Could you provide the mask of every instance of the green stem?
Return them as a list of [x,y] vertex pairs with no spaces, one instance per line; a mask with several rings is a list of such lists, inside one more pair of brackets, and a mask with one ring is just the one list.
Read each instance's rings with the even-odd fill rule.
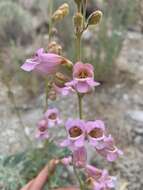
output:
[[78,93],[77,96],[78,94],[78,99],[79,113],[79,118],[82,119],[83,118],[82,107],[82,98],[81,94]]
[[80,61],[81,59],[81,33],[77,33],[79,34],[76,34],[76,43],[77,57],[77,61]]
[[87,0],[83,0],[82,5],[83,3],[83,30],[85,28],[86,16],[86,12],[87,4]]
[[[81,27],[79,31],[77,26],[75,29],[76,43],[76,49],[75,47],[76,53],[76,62],[81,61],[81,40],[83,32],[84,32],[86,20],[86,14],[87,0],[82,0],[82,1],[79,5],[81,6],[78,6],[78,10],[83,16],[83,24],[82,29]],[[84,190],[85,188],[85,184],[81,177],[80,177],[76,168],[73,162],[73,167],[75,175],[76,176],[78,181],[79,181],[80,189],[80,190]],[[77,93],[78,99],[79,118],[82,119],[83,119],[82,103],[83,95],[79,93]],[[83,15],[82,12],[82,7],[83,9]]]
[[[53,25],[51,17],[52,17],[53,7],[53,0],[49,0],[48,4],[49,10],[49,23],[48,36],[49,39],[48,42],[49,44],[51,40],[52,35],[51,37],[52,33],[52,27]],[[47,77],[45,80],[45,103],[46,103],[44,111],[47,109],[48,109],[48,99],[50,87],[49,83],[49,79]]]
[[46,105],[45,106],[45,110],[44,111],[48,109],[48,101],[49,93],[51,89],[52,86],[51,83],[47,77],[45,80],[45,93],[46,97],[45,95],[45,101]]
[[84,185],[80,177],[74,164],[73,162],[73,165],[74,173],[78,181],[80,186],[80,190],[84,190]]
[[48,29],[49,42],[49,44],[51,40],[52,28],[53,25],[51,17],[52,17],[53,9],[53,0],[49,0],[49,4],[48,2],[49,6],[49,19],[50,17],[49,22],[49,31]]

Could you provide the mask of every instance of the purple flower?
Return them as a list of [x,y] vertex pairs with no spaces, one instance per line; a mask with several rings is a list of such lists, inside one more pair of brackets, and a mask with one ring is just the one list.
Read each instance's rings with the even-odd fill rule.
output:
[[73,163],[76,167],[81,168],[85,167],[87,159],[87,152],[85,148],[83,147],[81,147],[73,151]]
[[118,157],[123,155],[123,152],[115,146],[114,140],[113,139],[111,135],[110,135],[104,139],[104,141],[105,147],[102,149],[96,149],[98,153],[108,160],[110,162],[111,162],[115,161]]
[[40,74],[44,75],[51,74],[55,74],[59,68],[60,65],[65,65],[63,64],[71,65],[72,63],[70,61],[63,57],[59,55],[52,53],[46,53],[43,48],[36,50],[36,53],[33,58],[29,59],[27,59],[25,63],[21,66],[22,69],[29,72],[34,70],[35,71]]
[[72,162],[72,157],[70,155],[69,157],[65,157],[60,160],[62,164],[66,166],[71,164]]
[[69,85],[69,87],[67,86],[63,87],[59,87],[56,85],[54,85],[54,89],[56,93],[63,96],[67,96],[68,95],[72,92],[74,92],[73,87],[72,89]]
[[67,131],[68,137],[66,140],[64,140],[61,144],[62,147],[68,147],[72,150],[79,149],[77,148],[82,147],[84,146],[85,136],[85,122],[82,120],[77,119],[75,120],[70,119],[66,122],[65,126]]
[[58,109],[54,108],[53,109],[49,109],[45,112],[44,117],[47,121],[48,122],[48,126],[50,127],[54,127],[53,126],[61,124],[62,121],[61,121],[59,117],[59,113]]
[[71,87],[77,91],[79,93],[85,93],[90,92],[93,88],[94,87],[99,85],[99,83],[95,81],[94,80],[94,69],[92,65],[90,64],[83,64],[82,62],[78,62],[74,65],[73,70],[73,80],[69,82],[68,82],[64,85]]
[[96,168],[96,167],[89,165],[86,166],[86,171],[88,175],[89,179],[90,178],[93,188],[93,190],[105,190],[109,189],[107,190],[114,188],[116,184],[116,177],[110,176],[109,175],[107,170],[101,170]]
[[45,139],[49,138],[48,131],[48,124],[46,120],[43,119],[39,121],[38,124],[37,128],[36,135],[35,137],[42,140]]
[[93,146],[98,149],[103,149],[105,145],[104,141],[105,135],[105,126],[103,121],[99,120],[94,120],[96,121],[90,121],[86,123],[86,130],[88,137],[89,143]]

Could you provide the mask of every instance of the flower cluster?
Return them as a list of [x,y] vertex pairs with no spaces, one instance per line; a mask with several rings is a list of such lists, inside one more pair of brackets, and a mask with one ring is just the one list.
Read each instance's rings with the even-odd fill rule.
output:
[[94,87],[99,85],[99,83],[95,81],[94,80],[94,69],[92,65],[90,64],[85,64],[81,62],[78,62],[74,65],[73,70],[73,80],[69,82],[68,81],[65,85],[68,87],[70,87],[79,93],[86,93],[90,92],[93,88]]
[[52,109],[48,109],[45,113],[42,119],[38,122],[36,134],[36,138],[40,139],[42,140],[47,139],[49,138],[48,129],[53,127],[56,126],[60,126],[58,125],[62,123],[62,122],[59,117],[59,113],[58,109],[54,108]]
[[68,66],[72,64],[70,61],[63,57],[57,54],[51,53],[46,53],[43,48],[39,48],[41,49],[38,49],[32,59],[27,59],[25,63],[21,66],[22,69],[29,72],[32,71],[34,71],[40,74],[41,75],[50,75],[54,74],[58,71],[60,66],[62,65],[66,65]]
[[86,171],[88,175],[89,178],[88,179],[91,183],[92,186],[94,190],[106,190],[114,188],[116,184],[116,177],[110,176],[109,175],[107,170],[101,170],[96,168],[96,167],[89,165],[86,166]]
[[79,149],[77,148],[85,147],[85,143],[87,142],[96,149],[98,153],[104,157],[109,161],[111,162],[116,160],[119,156],[123,154],[121,150],[116,147],[113,139],[111,135],[106,135],[105,126],[103,122],[104,121],[98,120],[85,122],[85,121],[77,119],[78,120],[73,120],[69,119],[66,123],[65,126],[67,131],[68,137],[68,138],[61,143],[61,146],[64,147],[68,147],[73,151]]
[[[65,128],[67,133],[67,138],[59,144],[61,145],[59,146],[69,148],[72,152],[72,157],[62,158],[62,163],[66,165],[71,164],[78,168],[84,168],[87,176],[87,180],[92,186],[94,190],[104,190],[113,188],[115,185],[115,177],[110,176],[106,170],[100,170],[93,166],[87,164],[87,158],[86,143],[90,144],[91,146],[95,148],[96,152],[103,156],[107,161],[112,162],[116,160],[120,156],[124,153],[115,146],[114,140],[111,134],[107,134],[106,128],[104,122],[101,120],[89,121],[85,121],[81,119],[68,119],[65,124]],[[57,85],[55,81],[52,84],[56,92],[63,95],[67,95],[71,92],[75,92],[81,95],[86,94],[92,91],[99,83],[94,80],[94,67],[90,64],[85,64],[81,62],[74,63],[72,70],[72,77],[67,83],[67,80],[63,80],[64,82],[62,87]],[[22,67],[23,70],[29,71],[34,70],[43,75],[44,73],[53,74],[59,78],[62,76],[57,75],[59,65],[64,63],[67,64],[71,62],[64,58],[58,55],[43,52],[43,49],[39,49],[33,59],[28,59]],[[36,135],[36,138],[43,139],[48,139],[49,137],[48,129],[61,124],[61,121],[59,117],[59,111],[55,108],[49,109],[45,112],[43,117],[38,123]]]
[[[67,136],[67,138],[60,143],[60,147],[62,147],[70,149],[72,154],[67,157],[60,159],[61,163],[67,166],[70,164],[73,166],[74,170],[79,169],[83,169],[86,179],[87,179],[84,185],[90,184],[93,190],[108,190],[114,188],[116,182],[116,178],[108,174],[107,170],[103,169],[103,170],[97,168],[87,163],[88,152],[86,148],[86,144],[88,144],[94,148],[96,152],[106,159],[107,161],[112,162],[116,160],[119,156],[124,155],[122,151],[116,147],[113,137],[107,133],[106,126],[102,120],[85,121],[82,117],[82,100],[84,97],[84,95],[91,93],[95,87],[101,84],[94,79],[94,67],[90,64],[81,62],[80,55],[80,46],[81,34],[87,29],[89,25],[94,25],[98,24],[102,16],[101,11],[96,11],[91,14],[87,20],[87,23],[85,23],[84,15],[82,12],[81,3],[85,3],[87,1],[74,0],[77,5],[78,12],[74,15],[75,34],[78,44],[79,49],[76,63],[74,64],[69,60],[61,55],[61,47],[56,42],[52,42],[49,44],[49,48],[47,52],[42,48],[38,49],[35,54],[31,59],[27,59],[25,63],[20,67],[24,70],[29,72],[33,71],[45,77],[46,77],[46,83],[49,80],[48,84],[46,84],[46,98],[53,100],[60,94],[64,96],[74,92],[78,95],[79,107],[79,118],[75,119],[68,119],[64,124]],[[54,108],[50,108],[45,112],[43,116],[38,123],[36,133],[36,138],[43,140],[50,140],[49,128],[53,128],[55,126],[60,126],[62,122],[59,117],[59,113],[58,109]],[[55,23],[63,19],[67,15],[69,11],[69,6],[66,4],[62,4],[55,12],[52,17],[52,21]],[[82,190],[82,184],[80,184]],[[77,172],[74,173],[77,175]]]

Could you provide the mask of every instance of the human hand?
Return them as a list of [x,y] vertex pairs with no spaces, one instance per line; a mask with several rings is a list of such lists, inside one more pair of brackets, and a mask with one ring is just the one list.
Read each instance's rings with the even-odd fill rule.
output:
[[[57,165],[59,164],[60,160],[52,159],[54,160],[51,160],[49,164],[44,167],[35,179],[33,179],[25,186],[20,190],[42,190],[47,182],[49,178],[49,176],[51,176],[55,171]],[[59,188],[55,190],[79,190],[79,189],[72,187],[67,187],[65,188]]]
[[58,163],[59,163],[59,160],[54,159],[52,160],[51,160],[49,164],[44,167],[35,179],[33,179],[25,186],[20,190],[42,190],[46,183],[47,183],[49,176],[51,176],[54,172]]

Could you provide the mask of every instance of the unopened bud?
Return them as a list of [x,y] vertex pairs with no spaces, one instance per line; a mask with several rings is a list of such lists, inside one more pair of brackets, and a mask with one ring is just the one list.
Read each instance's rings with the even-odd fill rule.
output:
[[48,46],[48,52],[58,54],[60,55],[62,51],[62,47],[54,41],[52,41]]
[[63,12],[60,10],[56,10],[58,11],[55,11],[52,17],[52,19],[54,22],[59,21],[63,19]]
[[103,13],[102,12],[98,10],[99,11],[95,11],[89,16],[88,21],[88,25],[94,25],[98,24],[101,20]]
[[48,98],[53,101],[56,100],[56,93],[54,89],[52,89],[49,93]]
[[83,17],[81,13],[75,13],[77,14],[73,17],[74,21],[74,24],[76,28],[80,28],[82,26],[83,22]]
[[69,60],[65,58],[63,59],[61,64],[67,66],[68,68],[72,68],[73,67],[73,63]]
[[59,7],[59,11],[60,9],[63,13],[64,18],[66,16],[69,14],[69,5],[66,3],[65,3]]
[[68,15],[69,11],[69,5],[66,3],[65,3],[59,7],[54,13],[52,17],[52,20],[55,22],[62,20],[64,17]]
[[59,72],[56,73],[56,78],[61,81],[63,82],[67,81],[67,79],[65,75]]
[[64,87],[65,83],[69,81],[70,80],[69,77],[64,74],[60,72],[57,72],[55,77],[55,81],[54,81],[56,85],[57,86],[61,88]]

